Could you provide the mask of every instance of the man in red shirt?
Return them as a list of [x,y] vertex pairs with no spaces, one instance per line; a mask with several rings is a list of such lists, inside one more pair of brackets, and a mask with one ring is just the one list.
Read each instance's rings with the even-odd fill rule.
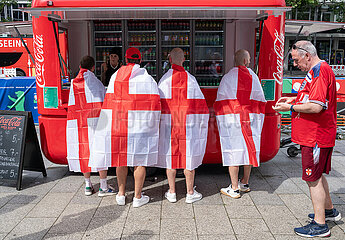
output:
[[306,181],[309,187],[310,193],[315,214],[309,214],[308,217],[312,220],[308,225],[299,228],[295,228],[295,233],[305,237],[314,237],[318,236],[323,237],[330,235],[330,231],[325,221],[330,220],[337,221],[341,219],[341,215],[333,206],[327,181],[323,174],[324,173],[328,174],[331,168],[331,157],[336,135],[336,83],[334,74],[331,68],[326,62],[319,59],[316,49],[312,43],[308,41],[298,41],[292,46],[291,55],[295,66],[304,71],[309,71],[300,87],[297,97],[284,97],[279,99],[273,108],[277,111],[292,111],[292,132],[291,137],[293,142],[301,145],[302,163],[303,174],[302,179]]

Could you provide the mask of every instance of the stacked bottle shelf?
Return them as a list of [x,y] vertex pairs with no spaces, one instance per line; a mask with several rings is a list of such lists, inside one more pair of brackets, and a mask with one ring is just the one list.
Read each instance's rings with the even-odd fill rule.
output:
[[184,68],[188,71],[190,71],[190,50],[191,44],[190,46],[191,29],[189,20],[181,20],[183,21],[178,20],[174,21],[170,20],[162,20],[161,25],[161,34],[162,38],[161,41],[162,45],[161,50],[162,70],[162,74],[166,73],[171,67],[169,61],[168,56],[171,50],[177,47],[181,48],[184,52],[185,57]]
[[122,52],[123,41],[122,36],[122,26],[121,21],[94,21],[94,42],[96,57],[96,75],[100,78],[101,73],[102,69],[102,64],[109,61],[109,54],[113,47],[119,48],[119,52]]
[[194,48],[195,67],[194,72],[198,81],[201,86],[218,86],[220,81],[223,74],[223,40],[224,38],[223,21],[212,20],[208,21],[201,21],[197,20],[195,23],[195,50]]
[[156,61],[157,44],[156,37],[156,21],[152,20],[141,20],[137,21],[128,21],[128,31],[127,35],[128,43],[129,47],[135,47],[139,49],[141,53],[142,57],[141,67],[145,67],[149,74],[155,77],[157,76]]

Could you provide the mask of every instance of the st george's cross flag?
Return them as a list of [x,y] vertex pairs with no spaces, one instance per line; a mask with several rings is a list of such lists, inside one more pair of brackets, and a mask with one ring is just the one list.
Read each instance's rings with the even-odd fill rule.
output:
[[69,96],[67,116],[66,141],[67,149],[67,158],[70,170],[77,172],[93,172],[107,169],[105,168],[91,168],[88,166],[90,153],[90,145],[91,145],[94,133],[100,113],[105,94],[105,89],[103,85],[91,71],[81,68],[79,73],[76,78],[72,80]]
[[159,153],[157,167],[172,169],[185,169],[192,170],[201,165],[205,153],[208,129],[209,111],[205,99],[195,78],[182,67],[173,64],[171,69],[162,77],[158,85],[162,106],[162,110],[160,126],[160,130]]
[[222,79],[218,89],[216,101],[214,105],[220,137],[223,165],[228,166],[251,165],[255,167],[259,166],[259,162],[261,134],[264,121],[264,114],[266,101],[264,95],[260,82],[256,74],[250,69],[243,66],[238,66],[230,70]]
[[158,151],[159,123],[161,108],[157,84],[153,78],[147,73],[146,69],[142,68],[137,64],[130,63],[122,67],[112,75],[106,94],[97,126],[91,151],[89,166],[96,167],[140,166],[150,166],[157,163]]

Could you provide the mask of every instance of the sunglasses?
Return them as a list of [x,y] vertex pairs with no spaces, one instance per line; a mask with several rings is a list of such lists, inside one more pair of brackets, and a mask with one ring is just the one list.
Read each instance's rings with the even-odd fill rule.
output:
[[294,44],[292,45],[292,49],[296,50],[299,49],[304,51],[308,53],[309,53],[306,49],[299,47]]

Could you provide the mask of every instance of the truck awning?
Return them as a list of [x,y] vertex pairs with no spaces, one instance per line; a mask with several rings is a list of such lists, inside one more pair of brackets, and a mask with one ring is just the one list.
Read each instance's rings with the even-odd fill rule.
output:
[[206,0],[146,0],[120,1],[104,0],[100,1],[88,0],[56,0],[52,1],[40,0],[33,0],[32,7],[24,10],[29,12],[34,16],[39,16],[44,12],[52,11],[61,16],[62,20],[89,20],[124,19],[257,19],[271,15],[280,15],[292,8],[286,7],[284,0],[258,0],[254,1],[232,0],[212,0],[214,1]]
[[0,32],[2,33],[9,34],[15,37],[18,37],[18,35],[16,31],[15,32],[15,27],[17,28],[21,35],[32,35],[33,33],[32,26],[32,22],[30,21],[17,21],[15,22],[1,22],[0,25]]
[[331,22],[312,21],[304,20],[286,20],[285,23],[285,33],[296,34],[300,33],[300,35],[304,35],[307,36],[311,34],[330,30],[342,28],[345,28],[345,23]]

